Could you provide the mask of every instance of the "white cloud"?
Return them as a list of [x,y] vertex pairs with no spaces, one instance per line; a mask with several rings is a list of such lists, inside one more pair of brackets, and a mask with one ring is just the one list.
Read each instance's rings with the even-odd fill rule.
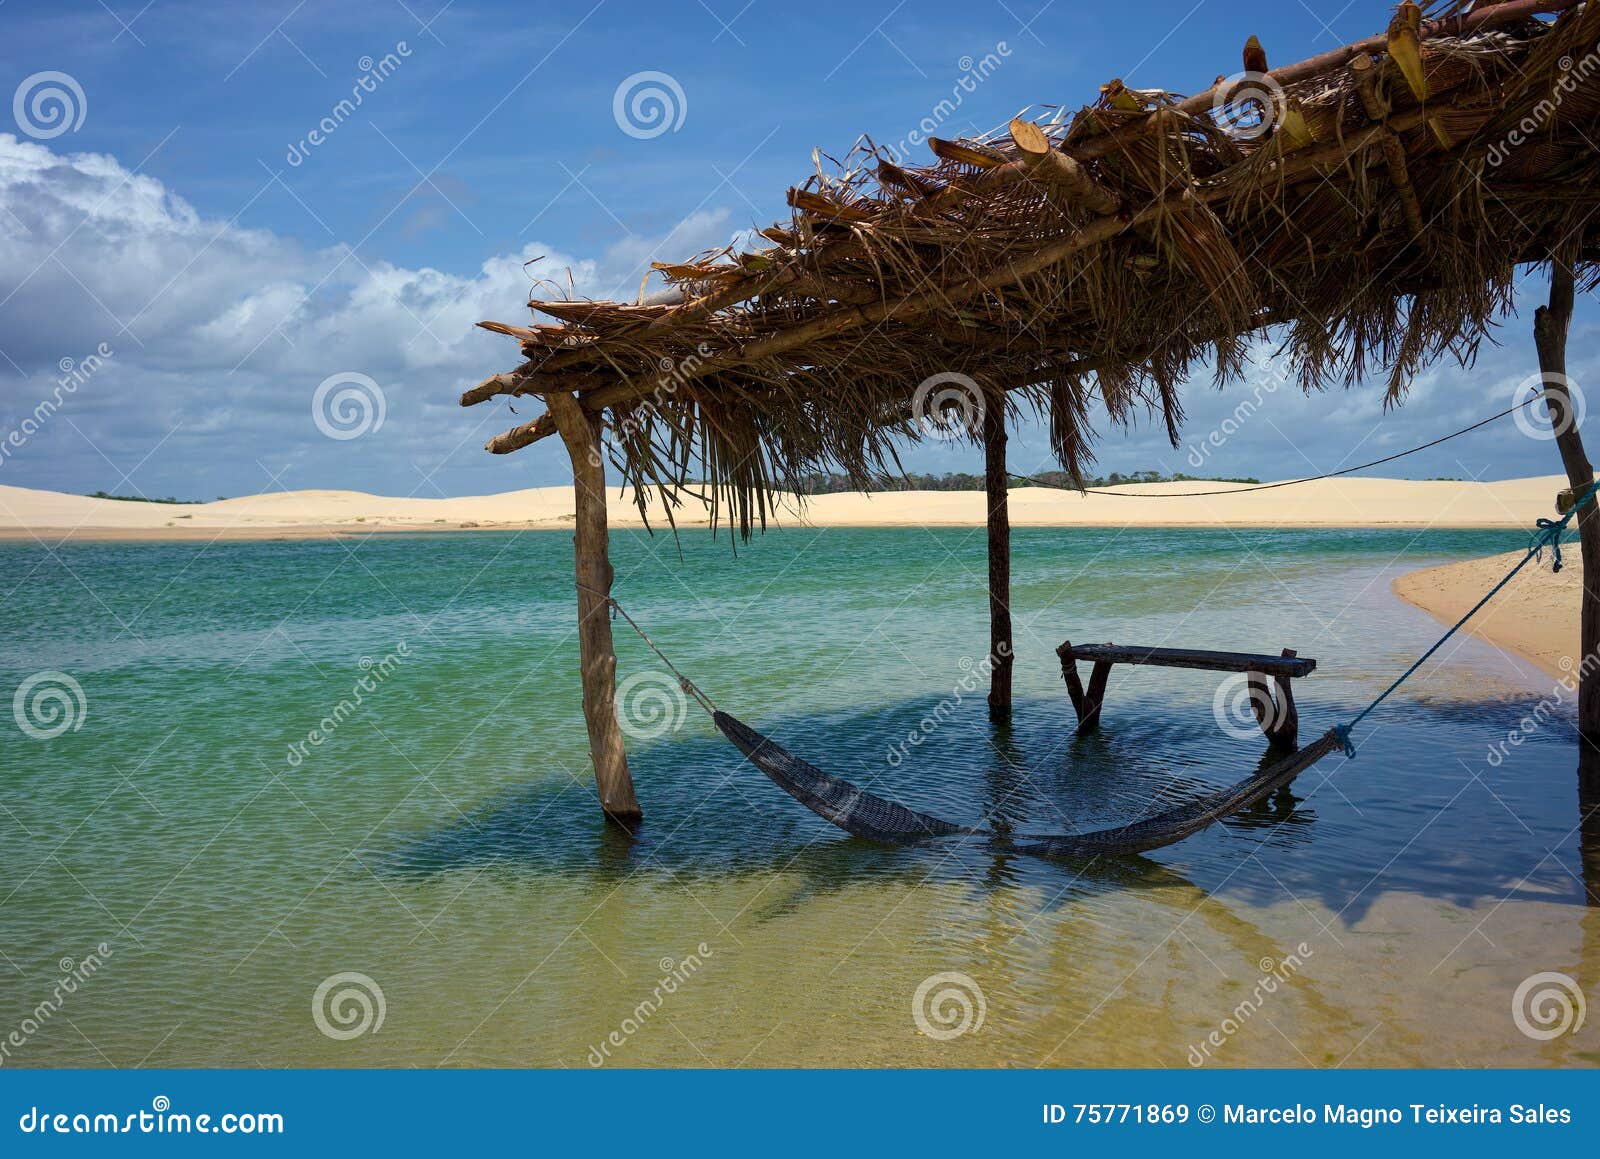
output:
[[[399,267],[343,245],[315,248],[268,231],[205,217],[174,191],[105,154],[60,154],[42,145],[0,134],[0,438],[51,392],[62,358],[79,360],[105,342],[115,354],[22,449],[0,459],[0,482],[75,490],[108,489],[205,497],[261,490],[286,465],[280,485],[457,494],[565,480],[561,456],[536,450],[505,460],[485,455],[482,441],[518,420],[502,405],[461,410],[454,401],[461,388],[518,360],[514,343],[473,327],[481,317],[519,321],[534,278],[523,264],[538,256],[537,275],[592,296],[630,295],[654,256],[674,258],[727,243],[736,234],[726,210],[696,213],[659,237],[627,237],[599,255],[579,256],[540,241],[488,259],[472,274]],[[1337,468],[1390,453],[1500,410],[1534,365],[1526,321],[1513,323],[1472,373],[1445,364],[1420,376],[1404,409],[1383,412],[1381,385],[1305,397],[1290,386],[1277,391],[1197,470],[1186,450],[1226,420],[1250,388],[1213,391],[1202,374],[1186,393],[1185,447],[1169,448],[1158,423],[1106,434],[1100,445],[1100,469],[1151,469],[1279,478]],[[1391,469],[1396,474],[1499,476],[1554,472],[1560,465],[1550,444],[1532,442],[1506,422]],[[325,439],[310,418],[311,393],[327,375],[348,371],[370,375],[386,393],[387,417],[382,430],[347,443]],[[932,446],[911,451],[906,464],[916,470],[977,470],[982,459],[972,448]],[[1050,467],[1043,432],[1029,423],[1012,443],[1013,468],[1027,472]],[[1573,351],[1588,349],[1590,306],[1582,304]],[[1574,378],[1599,380],[1597,360],[1574,359]],[[130,481],[119,476],[147,458]]]
[[[80,490],[98,486],[203,495],[268,487],[263,467],[295,466],[282,482],[290,486],[350,486],[406,493],[447,460],[422,493],[526,486],[534,454],[512,467],[480,450],[487,436],[517,420],[504,406],[463,411],[454,403],[461,388],[519,360],[514,342],[474,328],[480,318],[522,321],[533,278],[523,264],[537,256],[540,275],[571,282],[577,294],[612,294],[619,284],[636,285],[661,239],[632,238],[595,257],[581,258],[539,241],[487,260],[472,275],[399,267],[339,245],[317,249],[267,231],[207,218],[155,178],[132,173],[114,157],[63,153],[0,134],[0,433],[9,430],[51,392],[61,358],[79,359],[105,342],[115,355],[27,446],[3,461],[6,482]],[[310,418],[310,396],[323,378],[345,370],[368,374],[383,387],[389,410],[384,428],[355,444],[324,439]],[[725,243],[733,233],[726,212],[697,213],[670,232],[671,253]],[[106,463],[128,471],[165,437],[166,441],[129,483]],[[537,456],[546,482],[561,477],[555,456]]]

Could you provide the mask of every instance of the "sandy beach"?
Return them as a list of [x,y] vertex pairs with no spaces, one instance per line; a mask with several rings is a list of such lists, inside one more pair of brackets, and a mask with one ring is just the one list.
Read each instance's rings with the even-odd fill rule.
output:
[[[1500,648],[1523,655],[1548,674],[1558,679],[1575,671],[1580,654],[1579,609],[1583,571],[1576,543],[1563,551],[1563,569],[1552,573],[1549,556],[1526,566],[1503,591],[1470,621],[1466,630]],[[1420,570],[1397,578],[1391,586],[1396,595],[1447,624],[1453,624],[1523,557],[1520,551]]]
[[[1346,478],[1282,487],[1197,483],[1139,484],[1090,495],[1035,487],[1010,492],[1010,518],[1014,526],[1452,527],[1457,528],[1531,527],[1536,518],[1550,515],[1562,478],[1550,476],[1485,483]],[[204,539],[309,538],[391,532],[560,528],[574,519],[571,487],[555,486],[460,498],[397,498],[337,490],[286,491],[199,504],[165,504],[112,500],[0,485],[0,538],[56,542],[73,539]],[[782,503],[776,526],[854,527],[873,526],[982,526],[986,501],[981,492],[925,491],[833,494]],[[635,528],[644,525],[629,493],[613,492],[609,512],[614,527]],[[704,526],[709,518],[704,504],[690,500],[675,513],[678,526]],[[652,525],[666,525],[660,502],[652,504]],[[1228,491],[1232,494],[1182,497],[1194,491]]]

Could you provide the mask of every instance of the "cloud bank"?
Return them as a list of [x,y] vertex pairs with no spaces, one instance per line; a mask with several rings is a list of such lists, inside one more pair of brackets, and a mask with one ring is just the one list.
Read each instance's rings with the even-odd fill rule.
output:
[[[500,460],[480,450],[486,437],[520,420],[503,404],[463,410],[454,402],[460,390],[518,357],[510,341],[473,328],[481,318],[519,319],[535,276],[571,281],[575,293],[608,296],[637,285],[652,256],[676,257],[728,242],[735,233],[727,209],[697,213],[660,237],[629,237],[596,256],[575,255],[540,241],[484,261],[471,275],[396,266],[344,244],[322,247],[204,215],[161,182],[106,154],[66,153],[0,133],[0,437],[27,428],[0,456],[0,482],[26,486],[207,498],[281,488],[341,487],[397,494],[455,495],[566,481],[562,456],[537,450]],[[1534,366],[1526,321],[1513,324],[1470,374],[1448,363],[1418,378],[1405,408],[1385,414],[1379,385],[1336,396],[1238,385],[1220,393],[1201,380],[1188,391],[1184,446],[1174,451],[1154,427],[1107,433],[1101,444],[1101,467],[1284,478],[1343,467],[1417,443],[1506,407]],[[1554,447],[1520,433],[1509,421],[1388,470],[1387,474],[1499,478],[1558,471]],[[365,376],[383,393],[382,424],[373,415],[359,439],[330,438],[313,410],[319,385],[334,375]],[[916,470],[977,470],[982,457],[971,448],[934,445],[912,449],[905,462]],[[1026,472],[1050,467],[1046,441],[1035,423],[1025,422],[1013,442],[1013,469]],[[1583,304],[1573,346],[1581,353],[1592,310]],[[1577,357],[1572,371],[1581,385],[1598,363]],[[1271,383],[1269,350],[1262,349],[1259,383]],[[1544,292],[1542,279],[1527,286],[1529,300]]]
[[[251,492],[274,486],[335,487],[429,495],[527,486],[536,461],[546,482],[563,477],[558,455],[494,460],[480,449],[488,435],[519,420],[504,406],[463,411],[454,401],[462,388],[518,359],[513,342],[474,328],[484,317],[520,321],[535,275],[571,281],[576,294],[611,294],[618,284],[637,284],[659,239],[631,238],[594,257],[578,257],[541,241],[487,260],[471,275],[398,267],[342,245],[317,248],[233,221],[209,219],[160,181],[101,154],[59,154],[44,146],[0,134],[0,438],[61,389],[66,359],[76,367],[101,348],[111,353],[26,443],[0,462],[4,483],[74,490],[95,488],[200,497]],[[335,374],[366,375],[384,392],[384,422],[356,440],[329,439],[314,420],[312,401],[320,382]],[[671,231],[673,249],[689,251],[723,243],[733,234],[726,211],[698,213]]]

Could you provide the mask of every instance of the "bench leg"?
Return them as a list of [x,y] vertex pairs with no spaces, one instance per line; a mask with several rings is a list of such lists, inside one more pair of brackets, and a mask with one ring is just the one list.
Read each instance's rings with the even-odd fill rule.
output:
[[1267,732],[1268,740],[1273,747],[1292,749],[1298,747],[1298,712],[1294,701],[1290,679],[1282,676],[1274,678],[1277,688],[1279,709],[1276,726]]
[[[1078,673],[1076,661],[1063,654],[1060,658],[1063,675],[1076,716],[1081,725],[1085,708],[1085,695],[1083,686]],[[1061,648],[1062,653],[1070,647],[1070,642],[1064,642]]]
[[1107,680],[1112,664],[1107,661],[1096,661],[1093,666],[1087,690],[1084,697],[1084,708],[1080,716],[1079,732],[1090,731],[1098,727],[1102,708]]
[[[1298,713],[1294,701],[1290,678],[1276,675],[1269,684],[1265,675],[1251,670],[1248,674],[1251,707],[1264,734],[1273,748],[1297,748],[1298,730]],[[1286,658],[1293,658],[1297,653],[1292,649],[1284,649],[1282,655]]]

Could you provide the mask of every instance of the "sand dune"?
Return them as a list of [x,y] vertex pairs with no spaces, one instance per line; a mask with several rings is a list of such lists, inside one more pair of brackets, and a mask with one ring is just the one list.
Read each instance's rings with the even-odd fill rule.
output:
[[[378,532],[487,529],[558,528],[571,524],[573,504],[570,486],[557,486],[451,499],[385,497],[350,491],[316,490],[271,493],[189,506],[111,500],[0,485],[0,537],[58,541],[65,538],[253,538],[357,535]],[[1536,518],[1550,514],[1561,477],[1551,476],[1483,484],[1351,478],[1277,488],[1239,486],[1235,494],[1191,498],[1174,496],[1197,490],[1230,490],[1236,485],[1168,483],[1125,486],[1113,493],[1084,495],[1043,488],[1018,489],[1010,494],[1011,519],[1016,526],[1284,526],[1530,527]],[[818,496],[801,505],[792,500],[782,506],[777,526],[978,526],[984,521],[985,501],[980,492],[898,492]],[[613,493],[611,514],[616,527],[642,526],[630,496]],[[680,526],[706,525],[707,510],[693,500],[677,511]],[[658,502],[651,522],[665,523]]]

